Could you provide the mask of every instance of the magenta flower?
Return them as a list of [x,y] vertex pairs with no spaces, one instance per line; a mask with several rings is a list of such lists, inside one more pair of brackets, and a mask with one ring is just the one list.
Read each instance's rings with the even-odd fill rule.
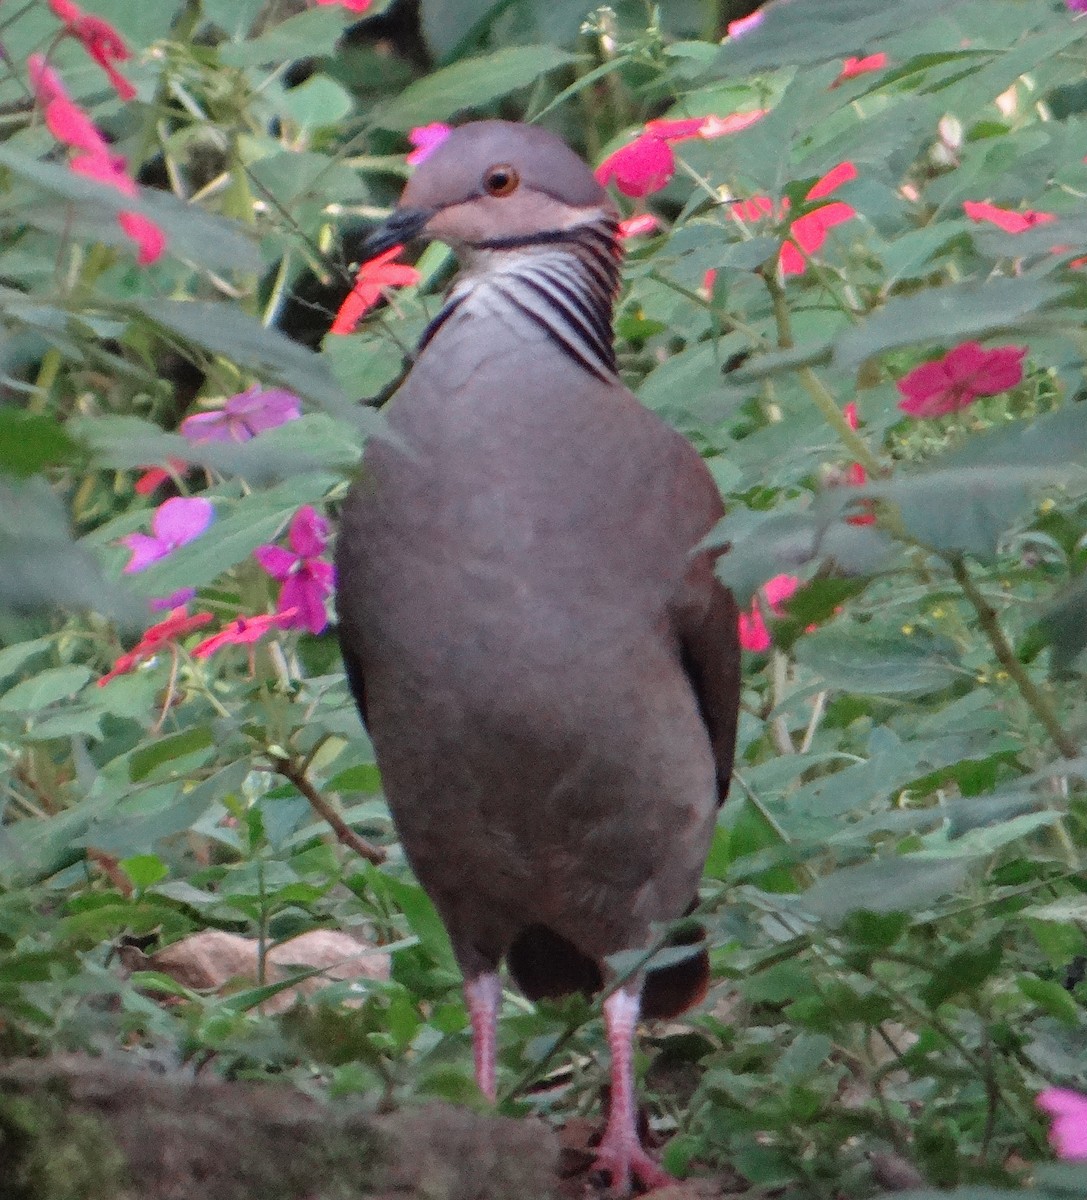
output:
[[[1049,1135],[1050,1142],[1059,1157],[1065,1159],[1080,1160],[1087,1159],[1087,1096],[1068,1089],[1052,1087],[1040,1093],[1036,1098],[1037,1106],[1054,1118]],[[1087,0],[1083,10],[1087,12]]]
[[180,432],[193,443],[222,442],[244,442],[262,432],[299,418],[301,414],[301,402],[296,395],[283,389],[263,389],[257,385],[226,400],[223,408],[186,417],[180,424]]
[[326,546],[329,529],[328,522],[309,505],[301,507],[291,521],[288,536],[292,551],[273,545],[262,545],[253,554],[267,573],[282,583],[277,605],[277,614],[285,618],[282,628],[304,628],[315,634],[322,632],[328,624],[325,603],[333,588],[333,565],[319,557]]
[[1022,361],[1027,352],[1027,347],[1008,346],[985,350],[977,342],[966,342],[955,347],[941,359],[920,365],[896,383],[896,387],[905,398],[897,405],[902,411],[915,418],[931,418],[943,416],[967,407],[980,397],[996,395],[1017,385],[1023,378]]
[[1087,12],[1087,0],[1066,0],[1066,4],[1069,10],[1073,12]]
[[[739,636],[742,648],[755,652],[761,652],[770,648],[772,640],[757,597],[753,597],[749,610],[739,614]],[[796,576],[781,574],[772,578],[760,589],[772,612],[779,616],[784,614],[783,604],[796,592],[800,582]]]
[[213,506],[207,499],[175,497],[167,500],[156,509],[152,519],[152,535],[133,533],[119,540],[132,551],[132,556],[123,573],[136,573],[165,557],[181,546],[200,536],[210,524],[214,516]]
[[435,122],[411,129],[408,135],[408,140],[414,148],[407,156],[406,160],[409,165],[415,166],[422,162],[447,139],[452,131],[452,127],[442,122]]

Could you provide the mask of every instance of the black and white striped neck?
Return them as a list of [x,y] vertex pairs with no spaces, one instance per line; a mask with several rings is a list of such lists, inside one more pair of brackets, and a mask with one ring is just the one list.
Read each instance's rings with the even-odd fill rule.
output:
[[418,348],[421,352],[441,328],[464,319],[520,317],[544,331],[555,346],[579,366],[608,383],[617,379],[612,327],[613,304],[618,291],[621,256],[615,219],[603,217],[569,229],[490,239],[470,246],[469,267],[454,283],[442,309],[425,331]]

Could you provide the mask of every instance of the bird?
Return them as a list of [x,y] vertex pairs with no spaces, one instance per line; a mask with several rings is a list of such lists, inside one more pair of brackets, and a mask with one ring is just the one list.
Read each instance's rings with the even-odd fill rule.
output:
[[702,543],[724,513],[720,493],[703,459],[688,441],[640,403],[619,377],[611,329],[621,270],[617,207],[583,160],[561,138],[539,126],[483,119],[459,126],[415,168],[394,210],[367,243],[373,254],[421,237],[451,246],[461,268],[421,339],[407,377],[384,408],[388,433],[371,439],[341,509],[336,551],[338,633],[348,683],[373,744],[387,802],[407,860],[445,925],[464,983],[478,1087],[493,1102],[497,1095],[496,1046],[502,964],[528,999],[604,991],[603,1014],[611,1059],[608,1115],[594,1166],[618,1192],[658,1186],[669,1178],[640,1142],[632,1057],[639,1017],[676,1015],[704,997],[710,971],[704,945],[658,969],[617,976],[610,957],[651,947],[662,926],[692,912],[719,808],[732,772],[740,683],[737,608],[714,568],[720,551]]

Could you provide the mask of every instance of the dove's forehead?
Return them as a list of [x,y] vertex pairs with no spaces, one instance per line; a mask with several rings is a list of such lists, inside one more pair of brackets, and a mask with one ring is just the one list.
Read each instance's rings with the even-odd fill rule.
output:
[[599,204],[605,193],[588,166],[560,137],[540,127],[495,120],[468,123],[455,129],[417,168],[404,195],[413,206],[437,208],[483,194],[483,177],[495,165],[510,165],[517,171],[522,185],[545,193],[574,207]]

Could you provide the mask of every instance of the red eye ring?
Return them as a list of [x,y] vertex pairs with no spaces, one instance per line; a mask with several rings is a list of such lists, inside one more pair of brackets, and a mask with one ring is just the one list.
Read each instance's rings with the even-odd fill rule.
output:
[[486,172],[483,179],[483,187],[490,195],[498,197],[506,197],[513,193],[519,185],[520,178],[516,169],[510,163],[502,163],[491,166]]

